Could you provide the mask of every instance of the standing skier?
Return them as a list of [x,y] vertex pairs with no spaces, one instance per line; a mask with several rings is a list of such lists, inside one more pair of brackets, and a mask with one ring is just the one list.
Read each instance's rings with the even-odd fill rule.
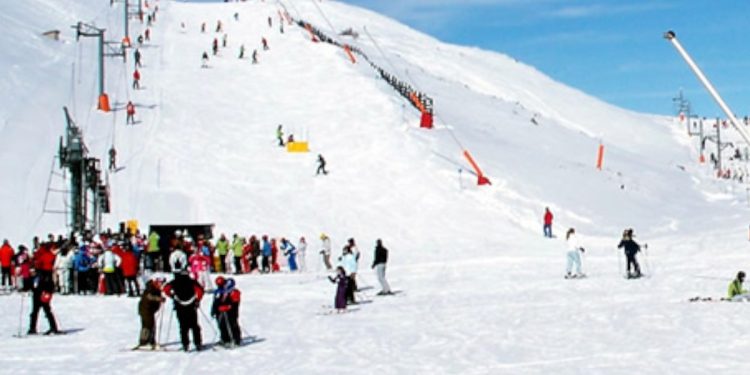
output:
[[548,207],[546,207],[544,216],[543,221],[544,219],[544,224],[543,228],[545,237],[552,238],[552,227],[553,215]]
[[322,244],[322,248],[320,252],[323,262],[326,267],[326,269],[330,271],[332,267],[330,259],[331,255],[331,241],[329,237],[325,233],[321,233],[320,237]]
[[208,64],[209,58],[208,53],[204,51],[202,55],[202,61],[201,68],[208,68]]
[[297,250],[295,246],[289,241],[285,238],[281,238],[281,250],[283,251],[284,255],[288,257],[288,263],[290,272],[294,272],[298,269],[296,260]]
[[142,63],[141,61],[142,55],[139,49],[137,47],[134,52],[134,56],[135,66],[136,69],[142,67]]
[[356,280],[355,278],[357,270],[357,263],[355,257],[352,252],[351,248],[348,245],[344,247],[344,255],[340,259],[340,266],[342,266],[346,272],[346,275],[348,279],[347,284],[347,291],[346,289],[347,301],[348,303],[355,304],[356,302],[354,293],[357,289]]
[[633,240],[634,236],[633,229],[626,229],[623,233],[623,237],[617,248],[624,248],[627,261],[627,278],[638,278],[642,276],[639,264],[636,258],[636,254],[640,251],[640,245]]
[[120,257],[113,252],[111,247],[107,247],[102,255],[99,257],[98,262],[99,268],[104,275],[106,285],[105,294],[110,295],[114,294],[121,295],[120,285],[117,279],[116,273],[116,269],[120,267],[122,261]]
[[134,120],[135,111],[135,107],[132,101],[128,101],[128,102],[126,106],[126,112],[127,116],[126,120],[126,124],[135,124],[135,118]]
[[270,272],[270,268],[269,261],[272,255],[272,249],[271,244],[268,239],[267,235],[262,235],[262,251],[261,272],[266,273]]
[[278,142],[279,147],[283,147],[285,145],[283,137],[284,137],[283,128],[284,127],[280,124],[279,124],[276,131],[276,135]]
[[306,271],[306,255],[307,243],[305,239],[305,237],[300,237],[299,242],[297,247],[299,268],[302,272]]
[[338,266],[336,270],[336,278],[328,276],[329,280],[333,283],[337,284],[337,286],[334,303],[334,307],[338,313],[344,312],[346,310],[347,302],[348,280],[346,276],[346,272],[342,266]]
[[57,323],[51,308],[51,301],[54,290],[54,284],[51,272],[34,270],[35,274],[32,286],[32,310],[30,316],[30,325],[27,334],[37,334],[37,321],[39,310],[43,309],[49,325],[49,330],[45,332],[45,335],[55,334],[59,334]]
[[2,247],[0,247],[0,266],[2,270],[2,287],[6,289],[10,289],[13,287],[12,272],[13,264],[13,260],[15,253],[8,240],[4,239]]
[[145,290],[139,302],[138,308],[138,312],[141,319],[141,329],[139,337],[139,343],[136,349],[146,345],[150,345],[152,349],[157,349],[158,345],[156,342],[156,313],[161,309],[162,303],[166,300],[162,295],[162,286],[165,280],[162,278],[152,278],[146,283]]
[[381,291],[376,294],[379,295],[388,295],[393,294],[387,281],[385,277],[386,268],[386,264],[388,259],[388,250],[384,247],[383,247],[381,239],[377,239],[372,267],[376,272],[379,282],[381,285]]
[[132,85],[134,90],[139,90],[140,88],[140,80],[141,76],[139,70],[137,69],[135,69],[133,75],[133,85]]
[[316,175],[320,175],[318,174],[323,173],[325,176],[328,173],[325,168],[326,166],[326,162],[322,155],[320,153],[317,158],[318,163],[318,167],[316,173]]
[[199,284],[185,273],[176,273],[174,279],[164,287],[164,294],[173,299],[174,307],[180,327],[180,334],[183,351],[188,351],[190,342],[189,338],[189,334],[192,330],[193,342],[196,351],[202,350],[202,345],[201,330],[198,321],[198,311],[204,291]]
[[241,294],[239,290],[235,288],[235,281],[231,277],[225,280],[222,276],[218,276],[215,281],[217,286],[214,296],[211,312],[212,316],[216,318],[220,333],[220,345],[224,346],[241,345],[242,339],[238,320],[239,316],[239,307],[241,298]]
[[[584,275],[581,271],[581,252],[585,252],[584,248],[580,247],[575,232],[575,228],[570,228],[566,234],[566,244],[567,250],[566,254],[567,258],[566,274],[565,279],[584,277]],[[572,272],[574,265],[576,272],[573,274]]]

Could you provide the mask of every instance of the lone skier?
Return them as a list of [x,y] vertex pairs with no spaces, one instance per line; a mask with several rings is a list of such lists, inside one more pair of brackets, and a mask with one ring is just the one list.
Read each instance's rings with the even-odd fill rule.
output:
[[277,128],[276,133],[277,139],[279,143],[278,145],[279,147],[283,147],[285,145],[284,140],[283,125],[279,124]]
[[61,333],[58,329],[56,320],[51,308],[51,301],[55,288],[51,272],[39,270],[33,270],[36,274],[33,279],[32,286],[32,310],[30,316],[30,325],[27,333],[30,335],[37,334],[37,320],[40,309],[43,309],[49,325],[49,330],[45,332],[45,335],[57,334]]
[[320,154],[319,154],[317,159],[318,163],[318,167],[316,172],[316,176],[323,172],[323,175],[327,175],[328,171],[327,172],[325,168],[326,166],[326,162],[322,155]]
[[728,288],[728,299],[732,301],[750,301],[750,296],[747,290],[743,289],[743,285],[746,274],[742,271],[739,271],[736,278],[730,284]]
[[633,229],[626,229],[623,233],[623,237],[617,248],[623,248],[627,259],[627,278],[638,278],[642,276],[639,264],[636,258],[636,254],[640,251],[640,245],[633,240],[634,236]]
[[381,296],[393,294],[387,281],[385,277],[386,268],[386,264],[388,259],[388,251],[382,244],[381,239],[377,239],[375,248],[374,257],[372,268],[375,269],[378,279],[378,280],[381,285],[381,291],[376,294]]
[[552,232],[552,227],[553,215],[548,207],[546,207],[545,210],[544,219],[543,217],[544,223],[543,229],[544,231],[544,236],[548,238],[552,238],[553,237]]
[[135,125],[135,121],[134,117],[135,113],[135,105],[131,102],[133,101],[128,101],[128,102],[126,106],[126,112],[127,116],[126,120],[126,124],[130,124]]

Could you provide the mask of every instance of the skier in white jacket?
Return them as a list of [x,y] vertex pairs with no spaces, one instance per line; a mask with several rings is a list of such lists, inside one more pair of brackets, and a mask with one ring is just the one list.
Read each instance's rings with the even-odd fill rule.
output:
[[[570,228],[566,234],[566,258],[567,256],[566,278],[577,278],[586,276],[581,272],[581,252],[586,251],[580,245],[576,236],[574,228]],[[572,273],[574,266],[575,268],[575,273]]]

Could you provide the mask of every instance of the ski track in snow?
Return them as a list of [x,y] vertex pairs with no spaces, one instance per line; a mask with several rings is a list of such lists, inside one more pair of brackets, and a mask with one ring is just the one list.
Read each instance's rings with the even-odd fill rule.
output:
[[[735,271],[748,263],[745,187],[710,178],[691,145],[668,119],[624,111],[575,91],[506,56],[470,48],[446,45],[369,11],[330,1],[318,4],[337,28],[365,26],[388,54],[387,61],[364,35],[352,42],[384,68],[434,97],[438,116],[435,130],[417,130],[418,113],[361,62],[353,66],[339,48],[310,42],[307,32],[290,24],[279,34],[276,1],[229,4],[194,4],[162,0],[150,43],[143,47],[142,90],[131,91],[132,63],[107,58],[107,91],[118,109],[109,115],[95,111],[95,44],[90,38],[76,42],[68,27],[80,19],[102,25],[114,36],[121,34],[121,5],[91,0],[28,0],[23,5],[0,3],[0,42],[8,53],[0,62],[8,77],[0,86],[5,101],[0,108],[0,165],[6,182],[0,190],[1,209],[0,228],[15,244],[47,231],[59,231],[66,225],[62,217],[39,214],[63,121],[60,106],[67,105],[84,132],[90,152],[104,160],[113,141],[118,148],[118,164],[127,168],[109,177],[113,195],[109,226],[134,217],[143,224],[211,221],[219,232],[307,236],[310,273],[239,276],[242,328],[264,340],[235,350],[208,350],[200,353],[122,352],[135,344],[139,331],[136,298],[55,296],[53,306],[61,327],[84,329],[65,336],[16,338],[22,297],[0,295],[0,366],[12,374],[104,373],[441,374],[663,374],[746,373],[748,348],[747,304],[686,302],[691,296],[722,296]],[[335,286],[324,278],[316,261],[319,232],[331,234],[335,256],[348,237],[356,237],[361,253],[359,285],[374,286],[358,297],[374,300],[351,314],[318,316],[333,300]],[[623,280],[624,258],[614,247],[624,227],[635,227],[638,239],[651,245],[640,260],[648,279]],[[564,228],[575,226],[587,251],[583,258],[586,280],[564,280]],[[370,269],[372,246],[378,237],[391,250],[387,278],[399,296],[377,297],[377,279]],[[277,124],[311,143],[310,154],[289,154],[274,144]],[[495,184],[480,188],[447,129],[452,130]],[[310,1],[287,0],[291,12],[331,34],[328,25]],[[201,70],[200,56],[220,34],[212,32],[218,19],[225,23],[229,44]],[[556,213],[555,240],[541,239],[541,214],[547,205]],[[137,103],[137,126],[124,126],[127,98]],[[332,174],[314,178],[316,154],[324,154]],[[162,329],[162,342],[176,342],[178,331],[175,319]],[[44,40],[36,34],[52,27],[63,30],[61,43]],[[607,146],[603,172],[593,167],[599,141]],[[215,341],[215,332],[201,314],[204,342]],[[29,302],[25,299],[21,331],[27,331]],[[49,208],[61,208],[65,199],[51,195]],[[258,48],[260,64],[251,65],[249,56]],[[246,45],[246,60],[237,59],[240,43]],[[269,40],[270,52],[260,49],[263,35]],[[200,23],[206,21],[208,33],[199,33]],[[274,28],[267,28],[266,17],[274,17]],[[133,35],[143,29],[132,21]],[[40,314],[40,332],[47,322]]]

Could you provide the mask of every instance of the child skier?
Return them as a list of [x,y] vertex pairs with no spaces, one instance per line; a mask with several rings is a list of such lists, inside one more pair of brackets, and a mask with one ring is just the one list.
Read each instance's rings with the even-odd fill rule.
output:
[[204,289],[208,290],[212,289],[211,281],[209,275],[210,262],[210,258],[204,254],[201,248],[190,256],[188,261],[190,265],[190,271],[192,278],[198,282]]
[[156,313],[161,309],[162,303],[166,300],[162,295],[162,286],[165,281],[163,278],[152,278],[146,284],[145,290],[139,302],[138,308],[138,312],[141,319],[141,329],[139,337],[139,344],[133,349],[137,349],[146,345],[150,345],[153,350],[158,348],[156,341],[156,333],[155,329],[156,325]]
[[241,294],[239,290],[235,288],[235,281],[231,278],[225,279],[221,276],[217,276],[216,281],[217,288],[214,294],[214,298],[211,310],[211,314],[217,321],[220,332],[220,345],[224,346],[241,345],[242,339],[238,321],[239,313],[239,307],[241,298]]
[[338,313],[346,311],[347,301],[348,279],[346,275],[346,272],[342,266],[338,266],[336,272],[336,277],[327,276],[332,283],[338,284],[337,285],[336,293],[334,303],[334,307]]

